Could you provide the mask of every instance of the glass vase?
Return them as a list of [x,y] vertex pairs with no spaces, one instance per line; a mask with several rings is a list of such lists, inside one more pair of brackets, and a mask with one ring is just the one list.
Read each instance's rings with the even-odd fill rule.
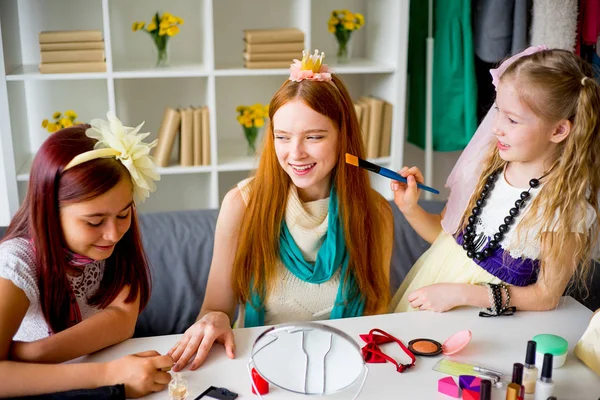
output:
[[156,54],[156,67],[165,67],[169,66],[169,55],[168,48],[169,47],[165,46],[161,48],[155,46]]
[[351,61],[352,55],[352,41],[351,37],[352,31],[344,30],[338,30],[335,34],[337,45],[337,50],[336,55],[338,64],[345,64]]
[[243,127],[248,147],[247,148],[247,155],[250,156],[255,156],[256,154],[256,143],[259,133],[259,128],[255,126],[251,126],[253,127]]

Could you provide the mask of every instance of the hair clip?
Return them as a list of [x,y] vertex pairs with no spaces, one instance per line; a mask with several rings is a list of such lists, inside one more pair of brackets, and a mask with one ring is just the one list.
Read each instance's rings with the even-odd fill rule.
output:
[[294,64],[291,65],[290,70],[290,75],[289,80],[296,82],[299,82],[303,80],[324,81],[331,81],[331,74],[327,64],[323,64],[324,52],[319,53],[318,49],[315,49],[314,54],[310,55],[308,50],[303,50],[302,54],[303,54],[302,60],[294,59]]

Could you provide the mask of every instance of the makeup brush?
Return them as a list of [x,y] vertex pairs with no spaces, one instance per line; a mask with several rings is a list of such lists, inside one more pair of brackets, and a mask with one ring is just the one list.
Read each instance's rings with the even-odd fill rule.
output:
[[[346,163],[365,169],[378,174],[385,177],[405,183],[407,183],[407,179],[403,177],[399,174],[393,171],[364,160],[357,157],[346,152]],[[420,183],[417,183],[417,187],[421,189],[435,194],[439,194],[439,191],[435,189]]]

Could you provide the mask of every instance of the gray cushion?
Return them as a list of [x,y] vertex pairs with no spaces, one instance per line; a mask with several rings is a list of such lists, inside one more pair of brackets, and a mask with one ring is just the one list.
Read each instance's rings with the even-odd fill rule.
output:
[[153,286],[149,303],[138,319],[135,336],[148,336],[181,333],[195,321],[203,301],[213,250],[214,234],[218,210],[191,211],[140,214],[140,222],[143,242],[150,264]]

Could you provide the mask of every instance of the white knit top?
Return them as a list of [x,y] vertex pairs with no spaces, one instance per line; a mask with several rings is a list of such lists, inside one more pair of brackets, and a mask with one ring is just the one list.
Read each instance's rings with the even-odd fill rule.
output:
[[[0,278],[9,280],[16,286],[22,290],[29,300],[29,306],[25,316],[13,340],[30,342],[48,337],[50,330],[42,313],[39,288],[37,282],[36,269],[34,251],[29,241],[23,238],[15,238],[0,244]],[[88,304],[88,299],[95,294],[99,287],[104,273],[104,261],[94,261],[86,266],[82,274],[78,276],[67,275],[72,288],[75,294],[83,320],[95,314],[100,310]]]
[[[308,283],[298,278],[286,268],[284,264],[280,262],[277,269],[278,277],[274,290],[267,294],[265,301],[265,325],[271,325],[294,321],[312,321],[329,319],[337,295],[341,277],[341,268],[336,272],[329,281],[319,284]],[[328,214],[329,198],[304,203],[300,200],[295,186],[291,185],[284,218],[290,233],[301,251],[306,261],[312,262],[316,261],[318,251],[322,245],[328,226]],[[246,206],[249,201],[251,189],[249,185],[252,177],[239,183],[238,187]],[[245,307],[241,306],[236,327],[243,327]]]

